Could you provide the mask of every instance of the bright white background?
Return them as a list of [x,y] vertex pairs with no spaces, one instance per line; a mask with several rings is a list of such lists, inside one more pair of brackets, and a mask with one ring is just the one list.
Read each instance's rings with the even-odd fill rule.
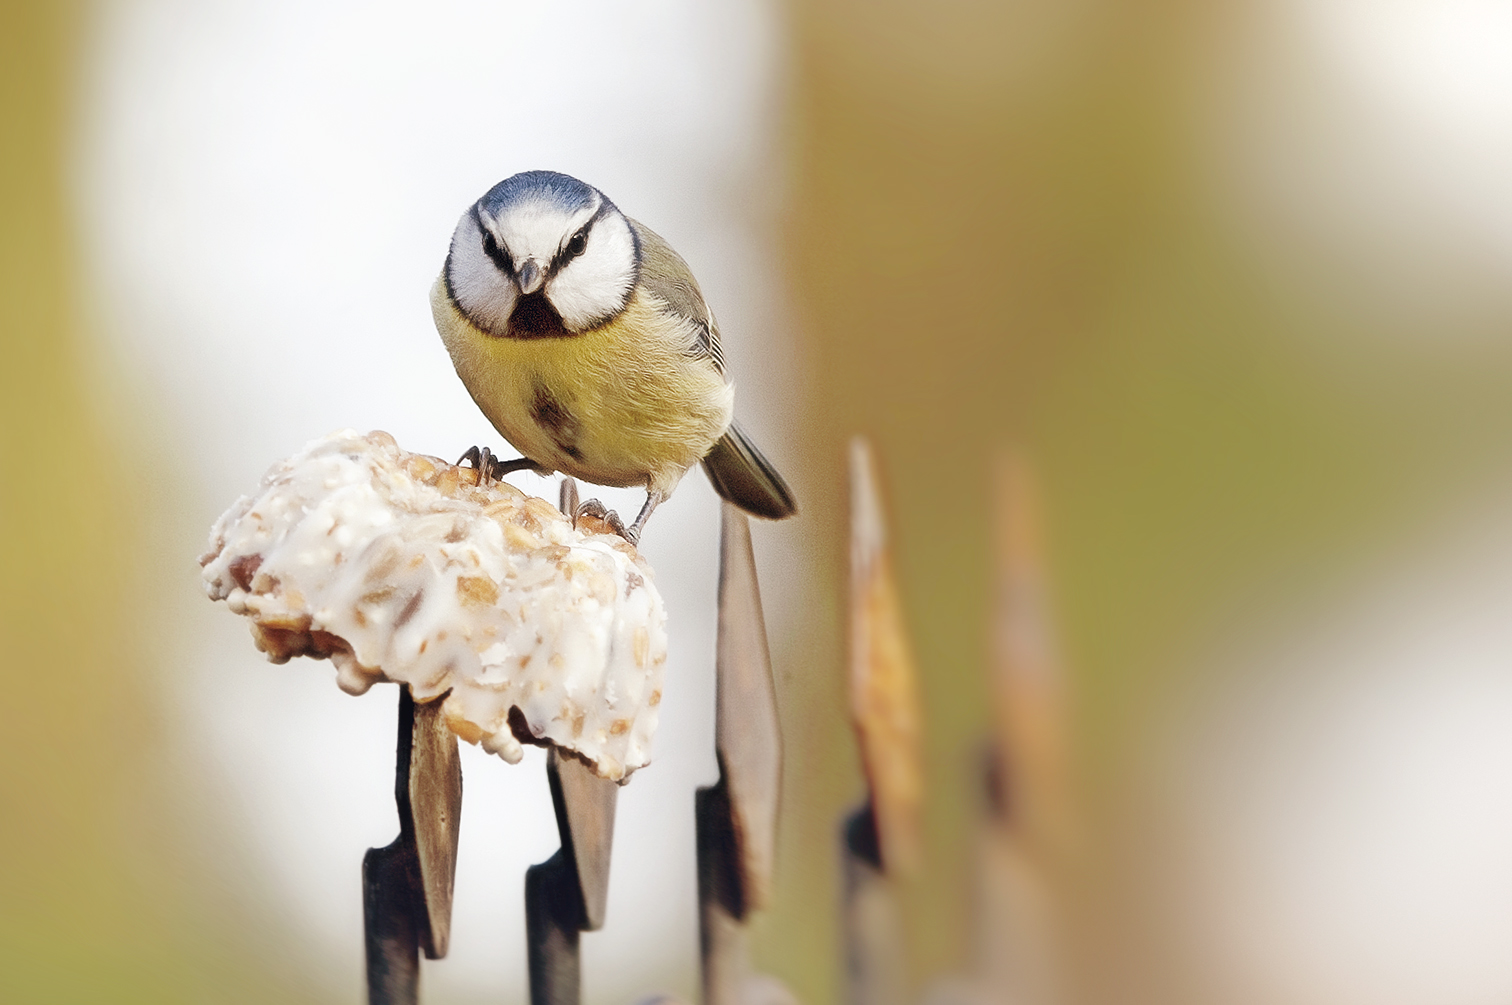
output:
[[[205,864],[216,880],[281,920],[334,1001],[362,1000],[362,932],[359,866],[364,848],[389,843],[397,829],[392,797],[393,688],[352,699],[336,690],[329,665],[303,660],[273,668],[253,650],[244,625],[200,594],[193,560],[211,522],[275,460],[334,428],[387,429],[407,448],[452,457],[477,442],[508,452],[458,382],[429,317],[428,294],[458,217],[488,186],[521,169],[550,168],[581,176],[668,238],[692,264],[724,327],[743,421],[780,462],[792,369],[769,231],[781,195],[774,119],[781,69],[773,4],[762,0],[727,3],[399,3],[115,0],[97,8],[75,160],[79,231],[94,322],[108,344],[97,365],[122,372],[156,418],[148,450],[196,480],[157,557],[173,587],[173,646],[163,646],[163,697],[190,804],[186,818],[226,852]],[[607,929],[584,938],[587,1001],[618,1001],[658,988],[693,994],[697,946],[692,821],[693,788],[712,782],[712,667],[718,506],[697,471],[651,521],[644,543],[671,613],[672,646],[655,763],[621,791]],[[525,999],[522,872],[558,845],[539,751],[514,768],[464,746],[465,797],[451,956],[424,969],[427,1001]],[[623,512],[640,506],[636,491],[599,493]],[[521,475],[516,483],[554,499],[552,484]],[[779,529],[758,528],[758,538],[781,548]],[[773,623],[788,605],[768,603]]]

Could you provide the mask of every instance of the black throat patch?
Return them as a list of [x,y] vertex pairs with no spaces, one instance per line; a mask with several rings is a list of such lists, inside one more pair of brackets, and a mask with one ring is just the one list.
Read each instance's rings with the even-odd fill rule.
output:
[[565,327],[560,316],[541,290],[518,297],[508,323],[506,337],[525,339],[546,338],[564,338],[573,335]]

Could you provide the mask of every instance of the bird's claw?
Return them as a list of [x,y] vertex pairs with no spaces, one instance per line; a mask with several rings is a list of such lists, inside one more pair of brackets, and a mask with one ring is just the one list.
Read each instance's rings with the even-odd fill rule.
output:
[[458,466],[468,463],[479,472],[478,479],[480,485],[486,485],[492,480],[493,470],[497,463],[488,446],[480,447],[475,445],[469,448],[456,462]]
[[506,474],[523,470],[541,470],[537,464],[528,458],[522,457],[507,461],[501,459],[494,455],[488,447],[472,446],[457,461],[458,466],[468,463],[479,472],[479,485],[486,485]]
[[599,499],[588,499],[577,506],[573,516],[573,523],[575,530],[580,520],[585,517],[597,520],[607,525],[610,530],[634,546],[637,542],[638,535],[633,528],[627,528],[617,513],[608,509]]

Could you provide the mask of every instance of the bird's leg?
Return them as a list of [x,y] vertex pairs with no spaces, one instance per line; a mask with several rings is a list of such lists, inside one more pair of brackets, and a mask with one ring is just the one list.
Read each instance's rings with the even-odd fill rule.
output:
[[629,529],[622,535],[632,544],[638,544],[639,537],[652,512],[663,499],[662,493],[655,491],[648,491],[646,501],[636,519]]
[[538,466],[530,458],[522,457],[506,461],[495,457],[488,447],[472,446],[456,461],[459,466],[465,462],[469,463],[479,471],[480,484],[485,484],[491,480],[496,480],[509,473],[522,470],[538,470]]
[[560,484],[559,493],[559,509],[568,516],[574,519],[579,507],[579,495],[576,480],[570,476],[565,476]]
[[496,458],[492,458],[491,476],[495,479],[500,479],[503,475],[519,471],[532,470],[540,472],[540,469],[536,463],[527,457],[521,457],[506,461]]

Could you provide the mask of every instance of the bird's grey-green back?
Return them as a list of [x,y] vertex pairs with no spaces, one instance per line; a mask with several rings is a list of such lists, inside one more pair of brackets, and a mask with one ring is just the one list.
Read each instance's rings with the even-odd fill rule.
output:
[[698,351],[709,358],[722,374],[725,368],[716,322],[687,263],[664,239],[644,225],[632,219],[631,223],[640,241],[642,258],[640,280],[643,287],[666,303],[672,310],[694,322],[700,329]]

